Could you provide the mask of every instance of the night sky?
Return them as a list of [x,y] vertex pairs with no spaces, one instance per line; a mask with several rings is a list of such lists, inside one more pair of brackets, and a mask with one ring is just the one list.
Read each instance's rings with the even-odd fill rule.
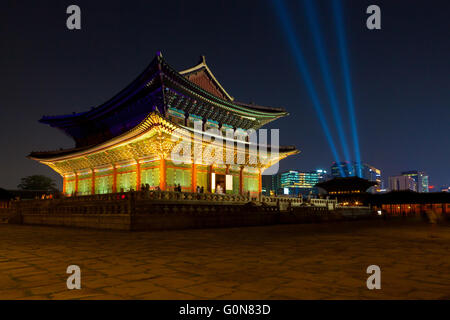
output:
[[[302,154],[281,161],[281,170],[295,169],[307,171],[322,168],[329,170],[333,157],[277,17],[270,1],[238,1],[226,0],[212,1],[3,1],[0,5],[0,89],[0,188],[15,188],[22,177],[33,174],[44,174],[60,180],[51,169],[26,158],[29,152],[73,147],[72,140],[56,129],[37,122],[44,115],[56,115],[84,111],[101,104],[117,93],[138,76],[160,50],[168,63],[179,70],[196,65],[200,55],[206,55],[206,61],[220,82],[236,100],[286,108],[290,115],[271,124],[267,128],[280,128],[281,145],[296,145]],[[386,0],[343,0],[351,72],[362,161],[381,169],[384,178],[408,170],[422,170],[430,174],[430,183],[436,186],[450,183],[450,18],[450,0]],[[345,107],[344,90],[330,1],[316,1],[320,11],[320,20],[332,68],[348,142],[351,146],[350,127]],[[293,18],[328,118],[328,123],[333,123],[301,2],[286,1]],[[82,14],[82,30],[72,32],[66,28],[66,8],[72,4],[80,5]],[[380,5],[382,12],[382,30],[371,31],[366,28],[366,8],[372,4]],[[336,130],[332,127],[334,138],[338,142]]]

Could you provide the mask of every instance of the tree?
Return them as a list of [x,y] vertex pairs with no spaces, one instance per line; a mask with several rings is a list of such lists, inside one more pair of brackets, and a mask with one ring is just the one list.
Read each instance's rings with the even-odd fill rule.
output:
[[56,188],[56,184],[53,179],[50,178],[46,176],[40,175],[33,175],[21,179],[21,182],[18,186],[19,189],[24,190],[36,190],[54,192],[59,190]]

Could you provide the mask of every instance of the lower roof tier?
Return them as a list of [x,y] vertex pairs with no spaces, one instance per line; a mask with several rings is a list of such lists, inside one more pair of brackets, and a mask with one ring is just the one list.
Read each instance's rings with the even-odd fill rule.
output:
[[242,165],[265,169],[290,155],[300,153],[294,146],[281,147],[277,150],[261,145],[252,144],[241,140],[231,139],[222,139],[214,134],[205,133],[201,134],[197,133],[191,128],[178,125],[164,118],[160,113],[155,111],[150,114],[137,126],[115,138],[99,144],[84,147],[48,152],[34,152],[29,155],[30,158],[49,166],[62,175],[88,169],[93,169],[130,162],[145,161],[151,159],[164,159],[173,160],[177,157],[186,163],[192,163],[212,165],[225,163]]

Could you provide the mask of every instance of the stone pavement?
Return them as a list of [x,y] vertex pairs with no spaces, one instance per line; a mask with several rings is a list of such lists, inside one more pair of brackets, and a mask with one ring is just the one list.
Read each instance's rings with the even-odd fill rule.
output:
[[[450,299],[450,225],[432,226],[421,222],[398,221],[369,221],[300,225],[284,225],[242,228],[146,232],[117,232],[36,226],[0,225],[0,299]],[[366,286],[366,267],[374,264],[381,267],[381,290],[368,290]],[[66,268],[73,264],[81,267],[81,290],[68,290]]]

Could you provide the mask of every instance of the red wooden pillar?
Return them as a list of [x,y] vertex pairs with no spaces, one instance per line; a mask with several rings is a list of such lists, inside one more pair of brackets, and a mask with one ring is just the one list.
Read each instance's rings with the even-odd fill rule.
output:
[[66,178],[67,177],[63,176],[63,193],[65,196],[66,192]]
[[191,192],[196,192],[197,182],[197,165],[194,163],[192,163],[192,169],[191,186]]
[[112,192],[115,193],[117,192],[117,169],[115,165],[113,167],[113,181]]
[[136,189],[137,191],[141,190],[141,169],[139,161],[137,161],[136,168],[136,185],[137,183]]
[[259,169],[258,180],[258,188],[259,186],[258,190],[260,196],[262,193],[262,174],[261,169]]
[[166,185],[167,187],[166,178],[166,160],[164,159],[160,159],[159,172],[160,170],[160,190],[162,191],[166,191]]
[[75,195],[77,195],[78,191],[78,181],[79,183],[78,178],[78,174],[79,173],[75,172]]

